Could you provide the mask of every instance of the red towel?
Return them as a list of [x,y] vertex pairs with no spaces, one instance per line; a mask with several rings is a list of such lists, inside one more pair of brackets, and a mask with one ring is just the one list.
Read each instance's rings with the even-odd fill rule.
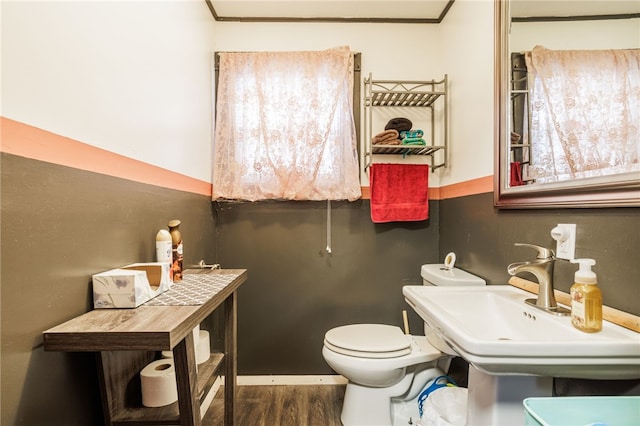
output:
[[524,185],[525,183],[522,177],[522,164],[519,162],[512,162],[510,165],[510,187]]
[[429,165],[401,164],[378,164],[370,165],[370,193],[371,219],[375,223],[410,221],[419,221],[428,219],[428,185]]

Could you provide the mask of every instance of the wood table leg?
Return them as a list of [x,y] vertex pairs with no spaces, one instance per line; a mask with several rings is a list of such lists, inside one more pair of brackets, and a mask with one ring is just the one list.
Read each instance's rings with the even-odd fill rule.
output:
[[236,386],[237,366],[237,292],[234,291],[224,302],[225,310],[225,337],[224,341],[225,349],[225,374],[224,397],[225,401],[224,418],[224,426],[233,426],[235,419]]
[[119,414],[127,410],[127,406],[141,406],[141,395],[131,395],[128,391],[129,385],[133,382],[139,383],[138,377],[140,372],[146,365],[154,360],[154,352],[146,351],[104,351],[96,353],[100,390],[103,408],[104,422],[106,426],[112,425]]
[[176,345],[173,350],[174,361],[176,376],[180,422],[181,426],[201,426],[201,412],[197,389],[197,375],[194,340],[193,333],[188,333],[185,338]]

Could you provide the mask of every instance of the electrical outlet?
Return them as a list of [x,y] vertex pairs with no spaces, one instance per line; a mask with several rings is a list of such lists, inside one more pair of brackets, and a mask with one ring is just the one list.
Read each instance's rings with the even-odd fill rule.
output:
[[556,257],[560,259],[571,260],[575,259],[576,228],[576,224],[559,224],[551,231],[551,235],[557,242],[556,253]]

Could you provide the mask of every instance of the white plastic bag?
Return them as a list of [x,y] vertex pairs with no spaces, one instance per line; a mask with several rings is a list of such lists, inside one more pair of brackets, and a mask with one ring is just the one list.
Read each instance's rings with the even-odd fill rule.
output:
[[425,401],[423,407],[423,414],[418,424],[422,426],[465,426],[467,414],[467,398],[468,392],[466,388],[446,386],[432,392]]

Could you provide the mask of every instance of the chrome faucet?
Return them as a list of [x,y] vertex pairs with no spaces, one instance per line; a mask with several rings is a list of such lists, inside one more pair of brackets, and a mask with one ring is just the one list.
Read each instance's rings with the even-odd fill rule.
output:
[[570,311],[562,306],[558,306],[554,294],[553,276],[555,261],[556,260],[554,252],[550,249],[531,244],[519,243],[515,243],[515,246],[529,247],[537,250],[537,255],[536,259],[530,261],[511,263],[507,268],[508,273],[513,276],[521,272],[528,272],[532,274],[537,278],[539,286],[538,295],[538,299],[527,299],[525,302],[545,311],[559,315],[569,315]]

